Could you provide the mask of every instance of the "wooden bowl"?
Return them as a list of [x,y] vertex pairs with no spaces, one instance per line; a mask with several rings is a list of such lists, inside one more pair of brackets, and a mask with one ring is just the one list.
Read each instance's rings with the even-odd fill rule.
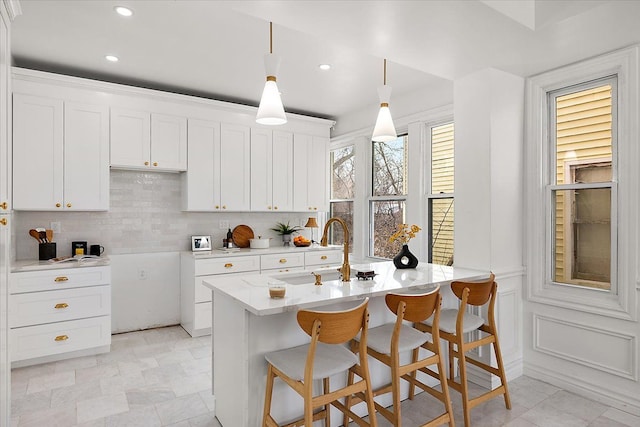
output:
[[311,242],[298,242],[294,241],[294,245],[297,247],[309,247],[311,244]]

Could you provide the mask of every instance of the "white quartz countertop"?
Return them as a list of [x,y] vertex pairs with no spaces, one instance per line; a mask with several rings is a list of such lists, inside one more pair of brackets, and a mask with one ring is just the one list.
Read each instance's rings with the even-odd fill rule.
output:
[[33,260],[26,260],[14,261],[11,270],[13,272],[22,272],[43,270],[62,269],[90,267],[110,266],[110,260],[108,256],[102,256],[98,258],[85,258],[85,259],[62,262],[56,262]]
[[[213,290],[227,295],[251,313],[261,316],[308,308],[312,308],[335,303],[383,295],[390,292],[405,292],[410,290],[429,289],[437,285],[444,285],[456,280],[476,280],[488,277],[490,272],[424,263],[420,263],[416,269],[396,269],[391,261],[352,265],[350,282],[343,282],[336,277],[335,268],[313,269],[288,273],[270,273],[227,276],[223,275],[213,277],[203,281],[203,285]],[[280,299],[269,298],[268,285],[270,281],[289,282],[297,282],[302,284],[287,283],[285,297]],[[372,271],[376,273],[374,279],[362,280],[355,278],[357,271]],[[314,285],[314,277],[311,272],[324,275],[321,286]],[[308,283],[304,278],[308,276]]]
[[311,252],[316,251],[339,250],[343,249],[343,245],[331,245],[324,247],[320,246],[296,247],[292,244],[291,246],[283,246],[280,242],[278,244],[265,249],[235,248],[228,249],[224,248],[214,249],[210,251],[194,252],[189,251],[184,253],[191,254],[196,259],[236,256],[259,255],[286,253]]

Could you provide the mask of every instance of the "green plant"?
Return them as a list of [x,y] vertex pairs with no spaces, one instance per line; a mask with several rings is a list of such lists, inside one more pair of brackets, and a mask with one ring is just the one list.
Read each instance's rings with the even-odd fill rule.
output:
[[289,235],[294,233],[295,232],[302,230],[303,228],[299,226],[290,226],[288,221],[286,224],[280,222],[276,222],[276,227],[271,228],[271,230],[281,235]]

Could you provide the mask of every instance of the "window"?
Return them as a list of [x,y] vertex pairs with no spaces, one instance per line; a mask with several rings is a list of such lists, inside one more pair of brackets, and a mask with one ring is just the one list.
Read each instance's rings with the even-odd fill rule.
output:
[[428,262],[437,264],[448,265],[453,265],[454,234],[454,143],[454,123],[448,123],[431,127],[430,132],[431,149],[430,154],[431,165],[430,192],[427,196],[428,204]]
[[549,195],[552,206],[550,223],[552,227],[551,275],[553,283],[615,291],[612,287],[612,250],[615,246],[616,238],[612,209],[615,204],[612,188],[614,180],[613,171],[616,112],[613,107],[616,97],[616,78],[607,78],[549,93],[551,120],[550,132],[551,158],[550,178]]
[[638,316],[636,293],[638,247],[637,242],[640,195],[638,191],[640,155],[637,143],[638,94],[637,72],[638,49],[634,47],[617,51],[534,76],[527,80],[527,106],[525,139],[525,186],[527,299],[532,302],[628,320],[636,320]]
[[369,255],[374,257],[391,258],[397,254],[401,246],[401,241],[389,242],[389,238],[397,229],[398,225],[405,222],[405,206],[408,182],[407,176],[408,136],[403,135],[394,140],[386,142],[372,142],[372,187],[370,203],[370,242]]
[[[330,216],[339,218],[345,221],[349,230],[353,230],[353,218],[355,183],[355,154],[353,144],[345,147],[332,150],[330,153],[331,171],[332,169],[331,182]],[[329,240],[333,243],[340,243],[344,242],[343,231],[341,227],[332,226]],[[349,246],[353,248],[353,234],[351,232]]]

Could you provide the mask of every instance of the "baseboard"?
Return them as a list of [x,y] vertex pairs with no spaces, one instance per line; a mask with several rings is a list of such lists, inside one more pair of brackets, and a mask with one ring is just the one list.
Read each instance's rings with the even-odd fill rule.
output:
[[527,362],[523,372],[526,376],[546,382],[563,389],[602,403],[625,412],[631,413],[636,416],[640,416],[640,400],[628,394],[620,394],[610,389],[603,388],[601,384],[596,385],[582,381],[578,378],[567,376],[560,372],[550,370],[548,366],[538,366]]
[[[500,379],[486,371],[471,364],[467,364],[467,372],[468,380],[473,383],[489,389],[493,389],[500,385]],[[505,374],[507,378],[507,381],[511,381],[523,375],[523,358],[519,358],[509,362],[505,362]]]

